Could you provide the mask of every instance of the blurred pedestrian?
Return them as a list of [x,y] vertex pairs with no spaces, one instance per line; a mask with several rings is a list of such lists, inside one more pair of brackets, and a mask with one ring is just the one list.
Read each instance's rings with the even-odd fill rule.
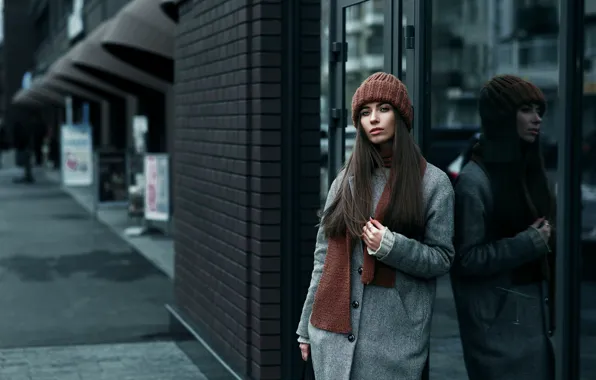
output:
[[28,125],[16,122],[14,126],[14,144],[16,152],[16,162],[18,166],[23,167],[24,172],[22,177],[17,177],[13,179],[13,183],[33,183],[34,179],[32,171],[31,153],[32,147],[32,138],[30,128]]
[[395,76],[377,72],[364,81],[354,94],[352,102],[352,116],[357,133],[354,151],[330,188],[317,237],[311,283],[297,331],[302,356],[305,361],[311,354],[316,380],[361,380],[380,379],[420,380],[427,365],[430,329],[437,277],[449,272],[454,252],[452,244],[453,226],[453,190],[448,176],[423,158],[410,133],[412,125],[412,106],[405,87]]
[[4,151],[9,149],[10,144],[9,144],[7,131],[3,121],[0,121],[0,168],[4,167],[3,166],[3,159]]
[[552,379],[554,360],[550,337],[552,333],[552,282],[554,259],[554,240],[555,200],[545,172],[540,142],[541,122],[547,105],[542,91],[531,83],[515,76],[496,76],[481,89],[479,102],[482,130],[480,141],[474,148],[471,159],[464,167],[455,185],[455,236],[456,256],[451,275],[467,372],[470,380],[523,379],[543,380]]

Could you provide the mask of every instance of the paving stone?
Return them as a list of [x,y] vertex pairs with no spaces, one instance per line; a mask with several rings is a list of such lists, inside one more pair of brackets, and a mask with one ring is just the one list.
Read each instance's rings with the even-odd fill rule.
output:
[[[30,380],[173,380],[182,380],[186,379],[201,380],[208,380],[177,346],[174,342],[151,342],[147,343],[132,343],[93,345],[84,345],[64,347],[35,347],[24,349],[0,349],[0,380],[16,380],[20,378]],[[157,356],[161,360],[152,360]]]

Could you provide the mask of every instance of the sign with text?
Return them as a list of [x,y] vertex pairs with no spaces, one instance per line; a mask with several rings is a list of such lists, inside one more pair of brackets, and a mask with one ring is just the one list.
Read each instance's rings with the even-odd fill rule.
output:
[[156,221],[168,221],[170,216],[170,207],[169,203],[170,199],[169,188],[169,158],[167,154],[146,154],[144,162],[145,181],[144,212],[144,219]]
[[63,186],[89,186],[93,184],[93,156],[92,133],[91,125],[87,124],[64,124],[61,127],[62,179]]

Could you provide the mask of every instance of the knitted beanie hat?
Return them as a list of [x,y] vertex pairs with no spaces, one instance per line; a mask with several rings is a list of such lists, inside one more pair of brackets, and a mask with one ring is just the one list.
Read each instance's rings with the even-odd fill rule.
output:
[[377,72],[368,77],[355,92],[352,101],[352,118],[355,128],[358,124],[359,114],[363,106],[368,103],[375,102],[385,102],[391,104],[397,111],[403,120],[408,130],[411,130],[413,115],[412,105],[405,86],[399,79],[389,73]]
[[531,104],[539,105],[541,117],[546,109],[546,100],[541,90],[530,82],[516,76],[510,75],[501,75],[493,78],[481,89],[479,100],[479,111],[483,126],[484,127],[501,124],[501,128],[503,122],[509,122],[515,115],[517,111],[522,105]]

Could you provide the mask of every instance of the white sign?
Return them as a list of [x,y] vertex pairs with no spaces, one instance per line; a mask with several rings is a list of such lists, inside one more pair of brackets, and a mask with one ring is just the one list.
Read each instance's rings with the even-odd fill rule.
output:
[[66,186],[89,186],[93,184],[94,175],[93,174],[93,159],[92,130],[90,124],[81,124],[77,125],[67,124],[61,125],[61,145],[62,161],[61,165],[62,177],[62,183]]
[[73,0],[73,6],[72,13],[68,17],[67,31],[69,40],[73,39],[77,37],[84,31],[83,16],[84,0]]
[[144,161],[145,183],[145,189],[144,216],[146,220],[163,221],[168,221],[170,216],[169,201],[169,162],[167,154],[147,154]]
[[29,89],[31,85],[32,81],[32,73],[28,71],[26,72],[25,72],[22,78],[22,88],[25,89]]
[[133,139],[135,147],[135,153],[144,153],[146,150],[145,137],[148,130],[148,117],[141,115],[135,115],[133,118]]

